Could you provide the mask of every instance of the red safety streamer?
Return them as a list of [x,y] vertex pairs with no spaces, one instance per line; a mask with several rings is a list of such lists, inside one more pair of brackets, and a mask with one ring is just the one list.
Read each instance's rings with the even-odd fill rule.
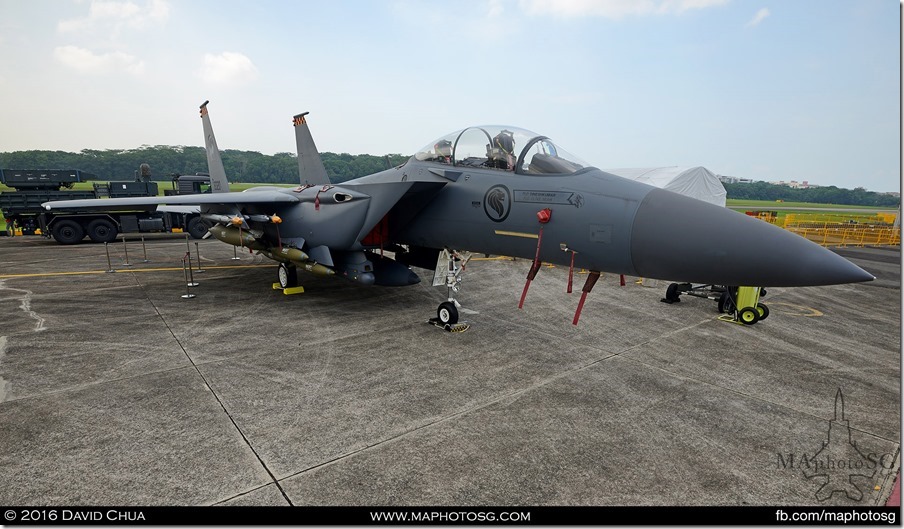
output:
[[318,190],[315,196],[315,203],[314,201],[316,211],[319,211],[320,207],[320,203],[319,194],[323,192],[325,192],[332,188],[333,186],[328,185],[324,185],[321,189]]
[[518,308],[522,309],[529,287],[533,279],[534,279],[542,264],[542,262],[537,259],[532,264],[528,274],[527,278],[520,300]]
[[572,249],[571,253],[572,253],[570,266],[569,271],[567,287],[567,293],[571,294],[573,285],[573,277],[574,269],[575,253]]
[[620,286],[624,287],[626,285],[625,276],[626,275],[622,274],[620,276]]
[[519,309],[522,309],[530,285],[532,281],[536,276],[542,263],[540,260],[540,252],[542,241],[543,229],[543,225],[550,221],[552,212],[550,208],[545,208],[537,212],[537,217],[540,227],[538,234],[538,238],[537,247],[534,260],[528,273],[527,278],[519,303]]
[[592,290],[600,276],[600,271],[591,271],[586,280],[583,288],[582,289],[582,293],[573,321],[573,325],[577,325],[588,293]]

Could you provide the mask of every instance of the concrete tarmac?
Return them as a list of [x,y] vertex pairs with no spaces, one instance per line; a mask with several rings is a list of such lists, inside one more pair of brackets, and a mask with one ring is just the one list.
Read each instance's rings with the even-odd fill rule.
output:
[[88,243],[65,247],[39,237],[0,237],[0,505],[883,505],[900,466],[901,418],[901,309],[900,248],[843,249],[838,252],[879,277],[872,283],[812,288],[768,288],[769,319],[749,327],[717,320],[716,302],[687,296],[673,306],[661,302],[667,283],[618,285],[618,277],[606,273],[588,298],[579,326],[570,325],[584,276],[576,275],[575,294],[565,294],[567,268],[542,268],[521,311],[517,307],[529,261],[475,260],[468,264],[460,299],[471,329],[452,334],[425,323],[445,296],[444,289],[429,286],[431,275],[421,270],[422,284],[404,288],[360,287],[345,281],[299,274],[306,292],[288,297],[273,288],[275,264],[246,252],[233,262],[233,247],[211,240],[199,242],[203,273],[195,273],[194,299],[187,299],[181,264],[186,240],[163,236],[147,238],[148,264],[136,239],[129,242],[130,267],[124,267],[123,243],[109,245],[115,273],[109,273],[103,246]]

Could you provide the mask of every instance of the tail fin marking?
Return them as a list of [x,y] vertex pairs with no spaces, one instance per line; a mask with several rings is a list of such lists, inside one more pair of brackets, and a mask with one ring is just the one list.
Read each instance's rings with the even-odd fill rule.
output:
[[205,146],[207,157],[208,167],[208,171],[211,181],[211,193],[222,193],[229,192],[229,185],[225,170],[216,141],[206,106],[210,101],[205,101],[200,107],[200,111],[205,139]]
[[313,140],[311,133],[305,119],[308,112],[293,116],[293,123],[295,130],[299,170],[300,182],[302,186],[323,185],[331,184],[329,178]]

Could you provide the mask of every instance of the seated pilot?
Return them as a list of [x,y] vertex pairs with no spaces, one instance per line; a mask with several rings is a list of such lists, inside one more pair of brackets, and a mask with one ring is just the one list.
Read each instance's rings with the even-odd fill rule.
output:
[[488,145],[487,152],[488,159],[487,166],[509,170],[514,170],[516,159],[514,153],[514,148],[515,144],[512,131],[503,130],[493,138],[492,144]]
[[437,157],[433,160],[442,163],[451,163],[452,153],[452,142],[448,140],[442,140],[433,146]]

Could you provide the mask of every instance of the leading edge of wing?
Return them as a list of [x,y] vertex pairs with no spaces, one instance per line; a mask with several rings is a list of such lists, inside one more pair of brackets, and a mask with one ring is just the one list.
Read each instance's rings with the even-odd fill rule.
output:
[[42,203],[44,210],[84,208],[99,208],[158,205],[162,204],[173,205],[228,204],[255,204],[278,203],[292,203],[299,202],[299,198],[284,192],[273,190],[257,190],[253,192],[232,192],[224,193],[166,196],[115,198],[53,201]]

